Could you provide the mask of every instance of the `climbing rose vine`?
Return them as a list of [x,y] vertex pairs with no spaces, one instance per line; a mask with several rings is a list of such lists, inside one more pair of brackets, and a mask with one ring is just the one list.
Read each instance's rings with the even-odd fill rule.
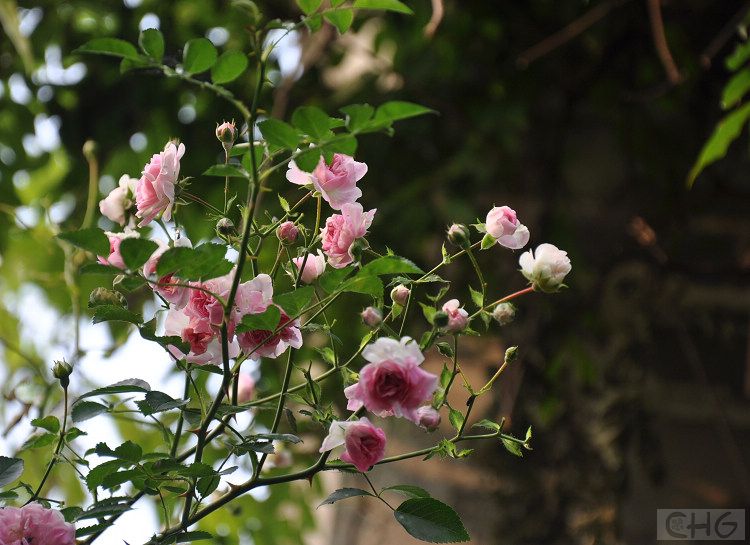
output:
[[[429,267],[368,244],[368,234],[378,228],[380,202],[363,198],[363,186],[378,184],[379,166],[355,159],[361,134],[393,132],[394,123],[433,112],[410,101],[349,105],[333,116],[314,106],[299,106],[287,120],[259,117],[271,95],[266,74],[274,42],[265,39],[272,25],[252,9],[245,14],[256,37],[251,55],[229,50],[221,54],[203,37],[187,42],[179,67],[163,63],[164,36],[152,28],[141,33],[139,47],[117,39],[95,39],[77,51],[121,57],[124,69],[147,69],[206,89],[235,107],[242,122],[222,121],[199,142],[166,141],[144,165],[135,165],[99,203],[100,225],[69,226],[58,237],[75,272],[103,279],[88,299],[94,323],[124,322],[147,342],[159,343],[185,380],[184,394],[176,398],[137,378],[88,391],[69,392],[79,353],[57,361],[51,371],[64,395],[60,413],[45,415],[31,422],[55,448],[40,483],[25,482],[22,457],[0,458],[0,502],[0,545],[64,545],[94,542],[139,501],[158,500],[163,527],[147,545],[213,539],[206,517],[256,488],[312,479],[323,471],[346,471],[362,475],[365,489],[338,489],[323,502],[329,504],[353,496],[378,497],[410,489],[409,497],[394,509],[396,519],[413,537],[437,543],[469,540],[457,512],[414,485],[377,490],[366,477],[367,472],[408,458],[467,457],[472,451],[461,447],[467,442],[496,441],[515,456],[530,448],[531,429],[516,437],[500,423],[472,416],[475,398],[486,394],[520,351],[512,346],[488,383],[474,386],[461,372],[459,346],[463,339],[512,322],[516,309],[514,302],[526,294],[558,292],[572,267],[566,253],[548,242],[514,256],[512,251],[525,248],[533,236],[511,206],[492,206],[475,225],[454,224],[446,229],[441,260]],[[163,430],[163,444],[145,447],[136,433],[119,446],[102,443],[84,453],[76,446],[88,420],[117,414],[123,408]],[[287,32],[306,26],[313,33],[326,21],[346,33],[359,3],[344,1],[321,7],[321,2],[299,2],[305,12],[299,21],[280,25]],[[479,252],[495,252],[493,259],[518,260],[520,290],[507,294],[486,283],[477,258]],[[397,452],[382,427],[388,419],[417,433],[435,432],[434,446],[414,452]],[[48,487],[50,475],[65,471],[80,479],[89,496],[78,506]],[[211,146],[223,160],[188,173],[183,165],[193,146]],[[475,287],[452,285],[440,275],[444,269],[464,263],[476,271]],[[195,236],[183,227],[183,215],[194,209],[215,226],[213,237]],[[248,72],[256,81],[250,104],[223,86]],[[148,291],[158,307],[149,317],[128,305],[131,295]],[[201,195],[202,183],[224,181],[224,203],[211,203]],[[447,395],[457,384],[467,392],[466,405],[451,407]],[[366,6],[408,12],[402,2],[369,0]],[[428,353],[445,361],[441,372],[431,372],[423,365]],[[339,331],[363,334],[353,345],[341,344]],[[265,377],[250,373],[262,360]],[[209,374],[221,377],[218,386],[204,379]],[[245,468],[247,478],[234,478],[237,468]],[[129,543],[126,526],[117,537]],[[326,344],[310,343],[322,335]]]

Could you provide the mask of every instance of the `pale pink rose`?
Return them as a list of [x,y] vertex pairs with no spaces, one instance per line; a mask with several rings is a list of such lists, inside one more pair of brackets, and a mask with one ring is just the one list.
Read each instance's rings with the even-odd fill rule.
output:
[[237,401],[241,404],[248,403],[253,397],[255,390],[255,382],[249,374],[245,373],[240,373],[238,376],[238,394]]
[[301,347],[303,343],[300,327],[300,323],[298,319],[292,320],[284,311],[280,309],[280,318],[276,329],[282,328],[274,334],[269,330],[253,330],[240,333],[236,336],[240,346],[245,353],[256,357],[262,357],[275,358],[284,353],[290,346],[296,349]]
[[438,411],[431,406],[427,405],[419,408],[417,412],[418,418],[418,425],[423,428],[429,431],[433,431],[439,427],[441,421],[441,417]]
[[299,272],[304,262],[304,269],[302,270],[301,279],[305,284],[310,284],[325,272],[326,262],[325,257],[319,249],[316,254],[308,254],[307,259],[303,256],[302,256],[291,259]]
[[323,251],[327,255],[329,264],[335,268],[343,268],[354,261],[353,246],[357,239],[364,237],[373,220],[376,209],[365,212],[359,203],[349,203],[342,206],[342,214],[334,214],[326,220],[326,224],[321,233]]
[[[167,314],[164,327],[166,336],[177,336],[191,344],[191,350],[186,354],[173,345],[169,345],[169,351],[177,359],[185,358],[188,362],[198,365],[209,364],[222,365],[222,351],[220,335],[216,328],[206,329],[206,321],[191,319],[184,313],[184,309],[180,310],[172,308]],[[239,354],[239,347],[236,341],[229,340],[229,358],[236,358]],[[200,338],[202,332],[207,335],[206,331],[210,331],[211,337]],[[199,353],[194,352],[193,348],[197,349]]]
[[400,341],[388,338],[380,338],[363,349],[363,357],[370,362],[361,369],[359,376],[359,382],[346,388],[344,392],[348,400],[347,409],[355,411],[363,406],[369,411],[381,417],[393,415],[406,418],[416,423],[419,421],[418,410],[423,403],[431,398],[437,387],[439,377],[423,370],[419,365],[425,360],[417,343],[408,337],[403,337]]
[[312,184],[334,210],[342,210],[345,204],[356,202],[363,194],[356,184],[367,172],[368,168],[365,163],[358,162],[348,155],[336,153],[330,165],[326,164],[322,156],[318,165],[312,173],[306,173],[297,167],[294,161],[290,161],[286,177],[292,183],[299,185],[305,185]]
[[299,228],[291,221],[286,221],[281,224],[277,229],[276,233],[278,238],[282,243],[287,244],[293,244],[296,240],[299,234]]
[[517,218],[515,211],[507,206],[503,206],[492,208],[487,215],[485,226],[488,234],[495,238],[499,244],[510,249],[519,249],[525,246],[528,242],[530,235],[528,228],[520,223]]
[[127,238],[139,238],[139,233],[135,231],[124,231],[126,232],[119,233],[105,232],[110,244],[110,254],[106,257],[98,256],[98,262],[104,265],[109,265],[121,269],[125,269],[126,267],[120,252],[120,246],[123,240]]
[[565,277],[572,269],[571,263],[566,252],[559,249],[554,245],[545,243],[538,246],[535,251],[529,250],[521,255],[519,261],[522,273],[537,289],[547,292],[554,292],[559,290]]
[[151,222],[158,214],[162,213],[162,218],[168,222],[171,218],[171,214],[175,199],[175,185],[178,179],[180,170],[180,160],[185,152],[185,146],[181,143],[177,145],[171,141],[166,144],[163,151],[158,154],[153,155],[151,160],[145,167],[136,188],[136,201],[137,209],[136,216],[142,219],[138,226],[143,226]]
[[456,298],[448,301],[442,306],[442,310],[448,315],[448,323],[445,329],[448,332],[453,333],[457,333],[464,330],[468,324],[468,313],[464,308],[460,308],[460,303]]
[[[174,277],[171,272],[155,279],[159,284],[149,284],[153,291],[157,293],[176,308],[180,309],[185,307],[189,299],[191,290],[183,285],[187,283]],[[147,278],[156,275],[156,271],[159,259],[169,247],[161,241],[156,240],[159,246],[143,267],[143,273]],[[192,247],[190,240],[185,237],[181,237],[175,241],[174,247]],[[174,284],[182,284],[181,287]]]
[[405,306],[408,300],[410,293],[410,289],[403,285],[404,284],[399,284],[393,288],[390,295],[393,302],[401,306]]
[[203,320],[214,326],[221,326],[224,316],[224,309],[221,303],[214,295],[227,299],[231,288],[233,273],[203,282],[192,282],[191,285],[202,289],[190,289],[188,301],[185,307],[185,314],[192,319]]
[[360,472],[365,472],[383,458],[385,453],[386,437],[383,430],[374,426],[365,416],[356,421],[335,421],[331,424],[328,435],[324,440],[320,449],[321,453],[335,449],[343,445],[345,449],[340,457],[343,461],[353,464]]
[[76,545],[74,525],[66,522],[60,512],[52,509],[47,509],[36,503],[31,503],[21,508],[7,507],[0,509],[0,545]]
[[371,327],[375,327],[381,323],[383,318],[382,312],[380,309],[370,306],[369,306],[363,310],[360,315],[365,325]]
[[266,274],[260,274],[253,279],[240,284],[237,293],[235,300],[235,311],[237,314],[237,320],[240,321],[242,316],[249,314],[258,314],[264,312],[268,306],[272,304],[273,292],[273,285],[271,277]]
[[132,206],[136,187],[138,180],[127,175],[124,175],[120,178],[118,186],[111,191],[107,197],[100,201],[99,206],[100,212],[106,217],[114,222],[124,226],[126,222],[126,212]]

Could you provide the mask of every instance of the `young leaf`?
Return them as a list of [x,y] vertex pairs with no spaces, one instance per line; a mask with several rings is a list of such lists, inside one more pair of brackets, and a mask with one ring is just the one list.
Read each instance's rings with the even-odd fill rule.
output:
[[110,38],[97,38],[89,41],[75,50],[74,53],[87,53],[107,55],[136,60],[138,60],[140,57],[135,46],[130,43],[120,39]]
[[158,248],[157,244],[151,240],[138,238],[126,238],[121,241],[120,252],[124,262],[128,269],[135,270],[142,266]]
[[375,111],[373,107],[367,104],[354,104],[342,108],[339,110],[346,115],[346,128],[351,132],[356,132],[365,127],[372,118]]
[[338,9],[340,10],[329,11],[324,14],[325,19],[335,26],[342,35],[350,28],[354,17],[353,9]]
[[44,429],[49,432],[54,433],[58,433],[60,429],[60,423],[57,417],[50,415],[41,418],[33,419],[31,422],[32,426]]
[[378,107],[375,113],[374,120],[377,123],[387,123],[436,112],[429,108],[413,103],[402,101],[391,101],[385,103]]
[[90,228],[76,231],[63,232],[57,235],[57,237],[77,247],[101,256],[108,256],[110,247],[109,240],[102,230],[97,228]]
[[0,456],[0,487],[6,486],[19,478],[23,472],[24,468],[24,464],[23,460],[16,458],[11,458],[3,456]]
[[457,513],[450,507],[433,498],[412,498],[402,503],[394,513],[396,519],[406,530],[412,536],[423,541],[434,543],[447,543],[468,541],[470,537],[467,532]]
[[362,269],[360,274],[378,275],[389,274],[422,274],[423,272],[419,267],[409,260],[398,256],[392,255],[380,257],[366,264]]
[[139,44],[144,52],[150,57],[161,62],[164,54],[165,47],[163,35],[159,30],[153,28],[149,28],[142,31],[139,37]]
[[481,242],[481,249],[484,250],[488,249],[494,246],[496,242],[496,240],[493,236],[488,233],[486,234],[485,234]]
[[733,76],[725,86],[722,92],[721,105],[724,110],[728,109],[734,106],[741,101],[750,88],[750,68],[745,68]]
[[205,38],[197,38],[186,42],[183,52],[183,67],[186,72],[192,74],[204,72],[214,65],[217,59],[217,51],[211,42]]
[[119,306],[106,304],[96,306],[95,308],[92,323],[97,324],[106,321],[121,321],[136,324],[140,324],[143,320],[140,315]]
[[353,497],[362,496],[373,496],[373,494],[367,491],[361,489],[355,488],[342,488],[337,490],[332,493],[322,502],[317,506],[319,507],[324,505],[333,504],[337,501]]
[[242,333],[248,331],[258,330],[265,331],[274,331],[279,324],[281,315],[279,308],[271,304],[264,312],[256,314],[246,314],[242,319],[241,323],[236,326],[236,333]]
[[398,0],[355,0],[353,7],[356,8],[363,9],[384,10],[407,14],[413,14],[413,11],[405,4]]
[[470,286],[469,286],[471,298],[474,303],[478,308],[482,308],[484,304],[484,298],[482,292],[475,290]]
[[71,417],[73,422],[76,423],[83,422],[108,411],[108,407],[99,403],[87,401],[83,401],[72,406]]
[[301,10],[307,15],[309,15],[314,12],[321,6],[322,0],[297,0],[297,3]]
[[282,308],[289,317],[297,316],[307,307],[314,293],[314,288],[311,286],[305,286],[294,291],[274,296],[273,301]]
[[750,59],[750,40],[737,45],[734,51],[725,60],[725,64],[728,69],[732,71],[736,71],[746,62]]
[[449,419],[451,424],[457,431],[460,430],[465,418],[463,414],[459,411],[449,406]]
[[269,143],[292,151],[296,149],[299,143],[300,137],[296,130],[290,125],[280,120],[271,118],[263,121],[258,124],[259,129],[265,140]]
[[77,399],[75,403],[86,398],[104,395],[122,393],[142,392],[144,393],[151,390],[150,384],[140,379],[128,379],[108,386],[96,389],[83,394]]
[[507,451],[516,456],[521,457],[523,456],[523,452],[520,444],[516,442],[501,436],[501,441]]
[[376,276],[361,271],[356,276],[348,280],[341,286],[340,290],[343,292],[348,292],[359,293],[372,296],[376,298],[382,298],[384,290],[383,282]]
[[217,164],[210,167],[205,171],[203,173],[204,176],[229,177],[249,178],[249,173],[238,165],[229,163],[230,164]]
[[317,107],[313,106],[303,106],[296,109],[292,116],[292,124],[316,141],[318,141],[332,134],[330,130],[329,117],[324,111]]
[[248,65],[248,59],[246,55],[240,51],[225,51],[217,60],[211,69],[211,78],[214,83],[219,84],[228,83],[238,78],[246,69]]

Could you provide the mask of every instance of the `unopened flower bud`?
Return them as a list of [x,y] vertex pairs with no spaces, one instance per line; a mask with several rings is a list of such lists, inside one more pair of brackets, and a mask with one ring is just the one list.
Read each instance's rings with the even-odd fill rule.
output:
[[410,289],[403,285],[404,284],[400,284],[393,288],[390,295],[393,302],[399,305],[405,306],[407,302],[410,295]]
[[505,362],[510,363],[514,361],[516,359],[517,355],[518,347],[516,346],[512,346],[507,349],[505,353]]
[[234,121],[230,122],[226,122],[226,121],[216,127],[216,137],[221,142],[225,149],[230,149],[235,141],[237,136],[237,130]]
[[363,321],[367,326],[371,327],[375,327],[381,323],[383,318],[382,312],[380,309],[370,306],[366,307],[360,315]]
[[437,410],[430,406],[422,406],[417,411],[418,425],[428,431],[434,431],[439,427],[441,420],[441,416]]
[[492,313],[492,317],[496,320],[499,325],[506,325],[510,323],[514,320],[516,311],[516,307],[511,303],[507,302],[498,304],[494,309]]
[[298,237],[299,233],[299,228],[291,221],[285,221],[277,228],[276,233],[278,239],[281,243],[289,245],[294,244]]
[[234,236],[237,234],[235,226],[231,219],[225,217],[220,219],[219,219],[216,225],[216,230],[219,235],[227,237],[230,236]]
[[253,397],[255,389],[255,383],[252,377],[246,373],[240,373],[237,378],[238,382],[238,395],[237,399],[238,403],[243,404],[248,403]]
[[447,312],[443,311],[437,311],[433,317],[433,325],[439,328],[443,328],[447,326],[449,322],[449,316]]
[[94,307],[102,305],[112,305],[125,307],[127,306],[127,302],[123,294],[116,291],[101,287],[95,289],[90,293],[89,302],[89,307]]
[[447,237],[450,242],[459,247],[464,248],[468,246],[470,242],[470,232],[467,226],[463,224],[452,224],[447,232]]
[[59,380],[63,388],[67,388],[69,384],[69,377],[72,373],[72,366],[67,362],[64,359],[59,361],[55,361],[52,370],[54,377]]

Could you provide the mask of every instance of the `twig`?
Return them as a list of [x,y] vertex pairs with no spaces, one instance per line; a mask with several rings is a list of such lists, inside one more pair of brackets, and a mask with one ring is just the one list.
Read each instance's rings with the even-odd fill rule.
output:
[[732,36],[750,11],[750,2],[746,2],[738,12],[730,19],[709,44],[700,56],[700,62],[703,68],[707,70],[711,67],[712,61],[721,49]]
[[428,38],[432,38],[434,35],[444,16],[444,11],[443,0],[432,0],[432,15],[428,23],[424,28],[424,35]]
[[658,56],[667,76],[667,78],[671,85],[678,85],[683,79],[669,49],[664,26],[661,10],[661,0],[647,0],[647,4],[652,36],[656,50]]

